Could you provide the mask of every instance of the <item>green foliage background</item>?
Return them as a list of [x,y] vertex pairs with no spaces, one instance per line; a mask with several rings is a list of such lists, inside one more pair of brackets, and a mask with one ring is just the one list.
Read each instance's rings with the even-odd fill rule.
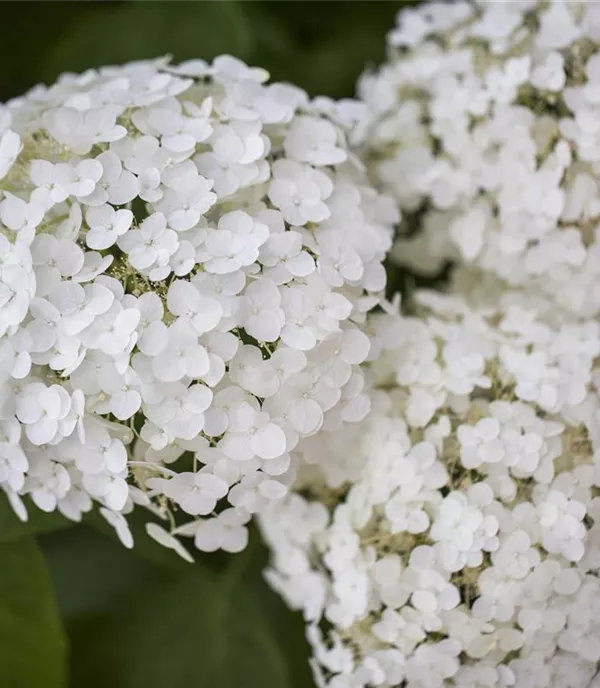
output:
[[[137,544],[133,552],[124,549],[95,515],[76,526],[55,515],[43,515],[30,504],[30,522],[21,525],[2,496],[0,500],[0,688],[310,688],[313,684],[307,661],[309,656],[301,616],[290,612],[261,578],[268,554],[254,532],[247,552],[234,556],[197,554],[197,563],[190,566],[148,539],[137,519],[132,525]],[[313,95],[352,96],[356,79],[363,69],[383,60],[386,35],[402,2],[366,0],[259,1],[192,1],[184,2],[53,2],[3,2],[0,11],[3,30],[0,45],[0,102],[19,95],[38,82],[51,83],[59,73],[167,54],[178,60],[229,53],[269,70],[275,80],[292,81]]]

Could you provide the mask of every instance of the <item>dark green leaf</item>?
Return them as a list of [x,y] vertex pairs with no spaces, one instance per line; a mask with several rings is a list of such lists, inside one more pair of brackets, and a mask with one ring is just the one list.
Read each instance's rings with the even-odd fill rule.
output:
[[[317,46],[302,53],[295,64],[297,72],[296,78],[313,95],[325,95],[335,98],[354,96],[356,82],[365,69],[375,67],[384,57],[384,44],[382,38],[386,30],[372,22],[363,22],[345,27],[344,32],[325,40]],[[315,69],[315,65],[321,65],[322,69]]]
[[25,500],[28,516],[28,520],[24,522],[19,519],[13,510],[5,494],[0,490],[0,544],[21,538],[26,535],[32,535],[66,528],[74,524],[58,512],[46,513],[40,510],[29,500]]
[[[126,688],[123,668],[127,661],[127,639],[122,636],[122,627],[128,616],[127,611],[132,600],[143,590],[159,590],[174,579],[175,574],[167,568],[138,555],[137,550],[127,550],[110,532],[104,533],[83,524],[64,532],[52,533],[40,537],[40,543],[47,560],[56,590],[60,612],[65,621],[69,637],[69,668],[71,688]],[[165,555],[174,554],[163,549]]]
[[244,557],[234,560],[227,571],[218,576],[207,570],[195,567],[193,571],[173,584],[144,597],[129,613],[129,621],[124,630],[128,639],[129,655],[125,685],[129,688],[240,688],[288,688],[292,685],[287,665],[275,635],[265,618],[252,587],[244,582]]
[[66,684],[66,644],[55,601],[51,583],[43,557],[32,538],[23,538],[17,541],[0,545],[0,687],[5,688],[63,688]]
[[123,667],[128,662],[128,651],[126,639],[122,638],[118,618],[113,614],[99,612],[81,615],[69,620],[66,625],[69,637],[70,652],[69,675],[69,688],[128,688],[125,683]]
[[304,636],[304,623],[300,615],[291,613],[277,595],[269,590],[261,577],[268,554],[253,532],[250,547],[239,555],[196,554],[196,564],[182,563],[182,569],[170,566],[174,553],[163,549],[149,557],[147,551],[140,556],[138,545],[145,541],[139,536],[134,551],[127,550],[116,540],[82,525],[65,532],[46,535],[41,540],[56,586],[61,610],[66,620],[71,646],[70,660],[71,688],[227,688],[237,683],[237,688],[313,688],[313,683],[308,666],[308,649]]
[[62,532],[48,534],[40,537],[40,543],[47,560],[56,589],[59,607],[68,631],[70,648],[69,659],[70,687],[78,688],[125,688],[123,667],[127,660],[127,646],[120,633],[128,604],[143,589],[159,589],[174,578],[172,572],[138,555],[136,550],[128,550],[114,537],[106,535],[84,524]]
[[[35,2],[2,2],[2,25],[4,29],[0,43],[0,63],[6,66],[0,72],[0,101],[20,95],[44,77],[44,66],[53,48],[68,31],[72,30],[95,7],[93,2],[75,3],[69,0],[54,0],[45,3]],[[104,0],[107,6],[114,4],[111,0]]]
[[43,536],[38,540],[47,561],[56,592],[61,615],[66,620],[85,614],[112,613],[132,591],[152,583],[159,585],[167,580],[169,573],[139,557],[135,551],[128,550],[117,540],[106,537],[86,525],[79,525],[71,529]]
[[152,58],[171,53],[177,61],[193,58],[211,59],[220,53],[229,52],[243,59],[251,54],[254,43],[253,36],[241,5],[230,2],[167,2],[145,3],[141,2],[105,7],[101,3],[69,32],[57,46],[46,70],[47,77],[53,79],[61,71],[79,71],[87,68],[145,58]]

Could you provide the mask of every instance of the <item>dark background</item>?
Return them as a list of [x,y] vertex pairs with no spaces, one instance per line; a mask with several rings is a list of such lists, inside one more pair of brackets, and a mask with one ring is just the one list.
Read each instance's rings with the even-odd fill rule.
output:
[[60,2],[49,0],[44,2],[1,2],[3,35],[0,41],[0,102],[20,94],[37,82],[51,83],[62,71],[81,71],[89,67],[169,54],[177,61],[200,57],[208,59],[222,53],[230,53],[248,62],[269,69],[274,80],[292,81],[313,95],[324,94],[336,97],[353,96],[355,80],[365,66],[375,65],[383,59],[385,34],[393,27],[396,12],[403,2],[370,0],[254,1],[152,1]]
[[[189,565],[147,539],[139,518],[132,523],[137,546],[132,553],[123,548],[99,517],[93,516],[77,526],[55,516],[40,515],[30,504],[30,522],[20,525],[4,500],[0,499],[0,687],[5,688],[309,688],[314,685],[308,667],[309,650],[304,640],[304,623],[299,614],[292,614],[263,581],[261,573],[268,556],[255,531],[247,551],[237,556],[196,554],[197,564]],[[169,54],[177,61],[228,53],[269,70],[275,80],[290,81],[306,89],[311,95],[352,96],[357,77],[366,68],[377,65],[384,57],[386,35],[402,2],[380,1],[297,1],[191,2],[1,2],[0,7],[0,102],[19,95],[38,82],[51,83],[61,72]]]

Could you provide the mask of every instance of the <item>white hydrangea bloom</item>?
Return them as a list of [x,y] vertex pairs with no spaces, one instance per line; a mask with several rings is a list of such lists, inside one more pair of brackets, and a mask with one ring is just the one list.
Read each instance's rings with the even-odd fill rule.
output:
[[174,534],[193,536],[199,549],[238,551],[246,545],[249,516],[282,496],[295,474],[297,444],[322,428],[362,419],[369,409],[360,366],[369,353],[369,338],[360,331],[367,311],[379,302],[386,281],[382,261],[391,244],[392,227],[398,218],[393,203],[370,188],[363,168],[349,151],[346,137],[360,110],[359,105],[314,101],[294,86],[267,83],[268,74],[224,55],[210,64],[197,60],[174,67],[162,59],[62,76],[53,87],[41,86],[2,106],[0,138],[0,485],[22,517],[21,497],[28,494],[42,510],[59,510],[76,521],[97,502],[125,545],[132,546],[124,516],[137,503],[169,519],[170,529],[148,528],[154,540],[186,556]]
[[600,99],[597,94],[600,84],[600,4],[583,0],[524,0],[517,2],[492,2],[477,0],[472,2],[426,3],[400,11],[397,26],[388,36],[389,59],[377,72],[364,74],[358,88],[368,110],[358,133],[366,163],[377,182],[396,197],[405,215],[393,257],[418,274],[436,274],[448,263],[476,266],[511,287],[540,291],[564,309],[590,318],[600,314],[600,191]]
[[373,342],[367,373],[372,401],[372,413],[359,424],[300,443],[304,459],[293,491],[260,516],[261,528],[273,552],[266,580],[306,619],[316,681],[323,688],[438,688],[454,686],[461,688],[587,688],[600,662],[600,404],[598,366],[600,351],[600,324],[567,319],[501,298],[495,308],[470,306],[460,297],[420,292],[417,300],[424,312],[419,318],[387,314],[372,315],[368,326]]

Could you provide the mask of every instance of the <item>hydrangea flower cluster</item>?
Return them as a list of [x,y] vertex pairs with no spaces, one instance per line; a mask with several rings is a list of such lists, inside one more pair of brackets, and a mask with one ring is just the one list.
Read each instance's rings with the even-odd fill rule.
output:
[[462,297],[423,292],[419,296],[422,318],[377,313],[370,321],[374,344],[369,372],[373,403],[371,414],[358,425],[304,444],[305,458],[295,489],[261,517],[261,527],[274,553],[266,577],[292,608],[304,611],[317,683],[322,688],[442,688],[587,688],[600,662],[600,384],[600,323],[556,322],[506,298],[493,309],[469,306]]
[[189,557],[174,534],[193,536],[198,549],[237,551],[245,546],[249,516],[285,492],[296,471],[290,454],[301,438],[363,417],[369,408],[359,364],[368,356],[370,341],[360,328],[366,313],[378,302],[386,281],[382,261],[390,246],[396,206],[369,187],[363,168],[348,150],[347,133],[361,110],[354,102],[310,101],[302,90],[283,84],[267,84],[268,73],[223,55],[210,64],[197,60],[174,66],[162,59],[62,76],[53,87],[39,87],[0,108],[0,485],[21,517],[27,516],[20,496],[27,495],[44,511],[58,510],[76,521],[97,502],[126,545],[132,543],[123,514],[139,503],[170,519],[170,527],[150,526],[149,535]]
[[561,307],[586,317],[600,314],[600,235],[596,224],[600,213],[600,96],[600,4],[583,0],[498,2],[477,0],[473,2],[427,3],[400,12],[397,26],[388,36],[389,59],[381,69],[362,78],[359,89],[369,108],[360,130],[365,159],[377,183],[394,194],[404,212],[403,232],[393,252],[396,260],[420,274],[435,274],[449,261],[478,267],[513,287],[527,287],[552,297]]

